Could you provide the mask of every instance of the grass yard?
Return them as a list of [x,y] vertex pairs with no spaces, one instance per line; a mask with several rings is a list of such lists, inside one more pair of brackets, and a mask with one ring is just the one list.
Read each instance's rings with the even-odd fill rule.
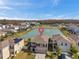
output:
[[45,58],[47,59],[57,59],[57,56],[55,55],[54,54],[52,58],[48,57]]
[[20,53],[16,55],[13,59],[35,59],[35,55],[34,54],[28,55],[28,53],[26,52],[21,51]]
[[57,59],[57,56],[55,54],[51,54],[53,53],[49,51],[47,53],[46,59]]
[[78,59],[78,54],[74,54],[74,55],[73,59]]

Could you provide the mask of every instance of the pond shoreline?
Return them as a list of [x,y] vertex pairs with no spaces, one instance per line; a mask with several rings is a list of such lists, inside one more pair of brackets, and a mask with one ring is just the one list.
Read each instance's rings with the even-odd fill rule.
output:
[[[62,34],[62,33],[59,29],[55,27],[56,28],[50,28],[52,29],[45,28],[44,35],[51,37],[52,37],[52,35],[58,34]],[[32,29],[27,32],[25,32],[27,33],[20,37],[23,38],[26,42],[28,38],[31,38],[35,36],[39,33],[37,29],[39,28],[34,29],[36,28]]]

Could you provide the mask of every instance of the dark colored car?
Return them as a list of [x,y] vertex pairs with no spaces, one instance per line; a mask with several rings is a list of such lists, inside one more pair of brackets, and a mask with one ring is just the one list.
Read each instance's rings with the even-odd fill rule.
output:
[[66,59],[66,55],[65,54],[61,54],[61,57],[60,55],[58,59]]

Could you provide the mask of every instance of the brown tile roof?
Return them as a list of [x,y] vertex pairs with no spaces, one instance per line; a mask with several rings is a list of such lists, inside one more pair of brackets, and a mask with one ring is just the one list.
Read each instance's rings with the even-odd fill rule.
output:
[[63,40],[67,42],[71,43],[71,42],[68,38],[63,35],[57,34],[58,35],[53,35],[52,38],[52,40],[58,41]]
[[33,37],[31,41],[32,42],[43,43],[47,43],[48,41],[48,37],[43,35],[38,35],[34,37]]
[[71,34],[70,37],[74,40],[79,40],[79,37],[77,35]]
[[1,41],[0,44],[0,49],[1,49],[9,45],[9,41],[7,40],[3,40],[5,41]]

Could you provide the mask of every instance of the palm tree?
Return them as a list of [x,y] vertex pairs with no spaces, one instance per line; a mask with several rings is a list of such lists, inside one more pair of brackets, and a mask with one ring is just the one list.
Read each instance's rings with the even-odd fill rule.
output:
[[78,50],[76,46],[74,45],[75,46],[71,45],[71,47],[68,52],[69,53],[71,57],[76,57],[74,58],[78,59]]
[[51,38],[49,38],[48,43],[48,51],[53,51],[53,47]]
[[48,51],[46,55],[46,57],[50,57],[48,58],[52,59],[54,58],[54,55],[52,51]]
[[59,57],[60,56],[62,51],[61,48],[57,47],[56,52],[57,57]]
[[28,44],[28,55],[32,54],[31,53],[30,49],[31,45],[31,38],[30,38],[27,40]]

